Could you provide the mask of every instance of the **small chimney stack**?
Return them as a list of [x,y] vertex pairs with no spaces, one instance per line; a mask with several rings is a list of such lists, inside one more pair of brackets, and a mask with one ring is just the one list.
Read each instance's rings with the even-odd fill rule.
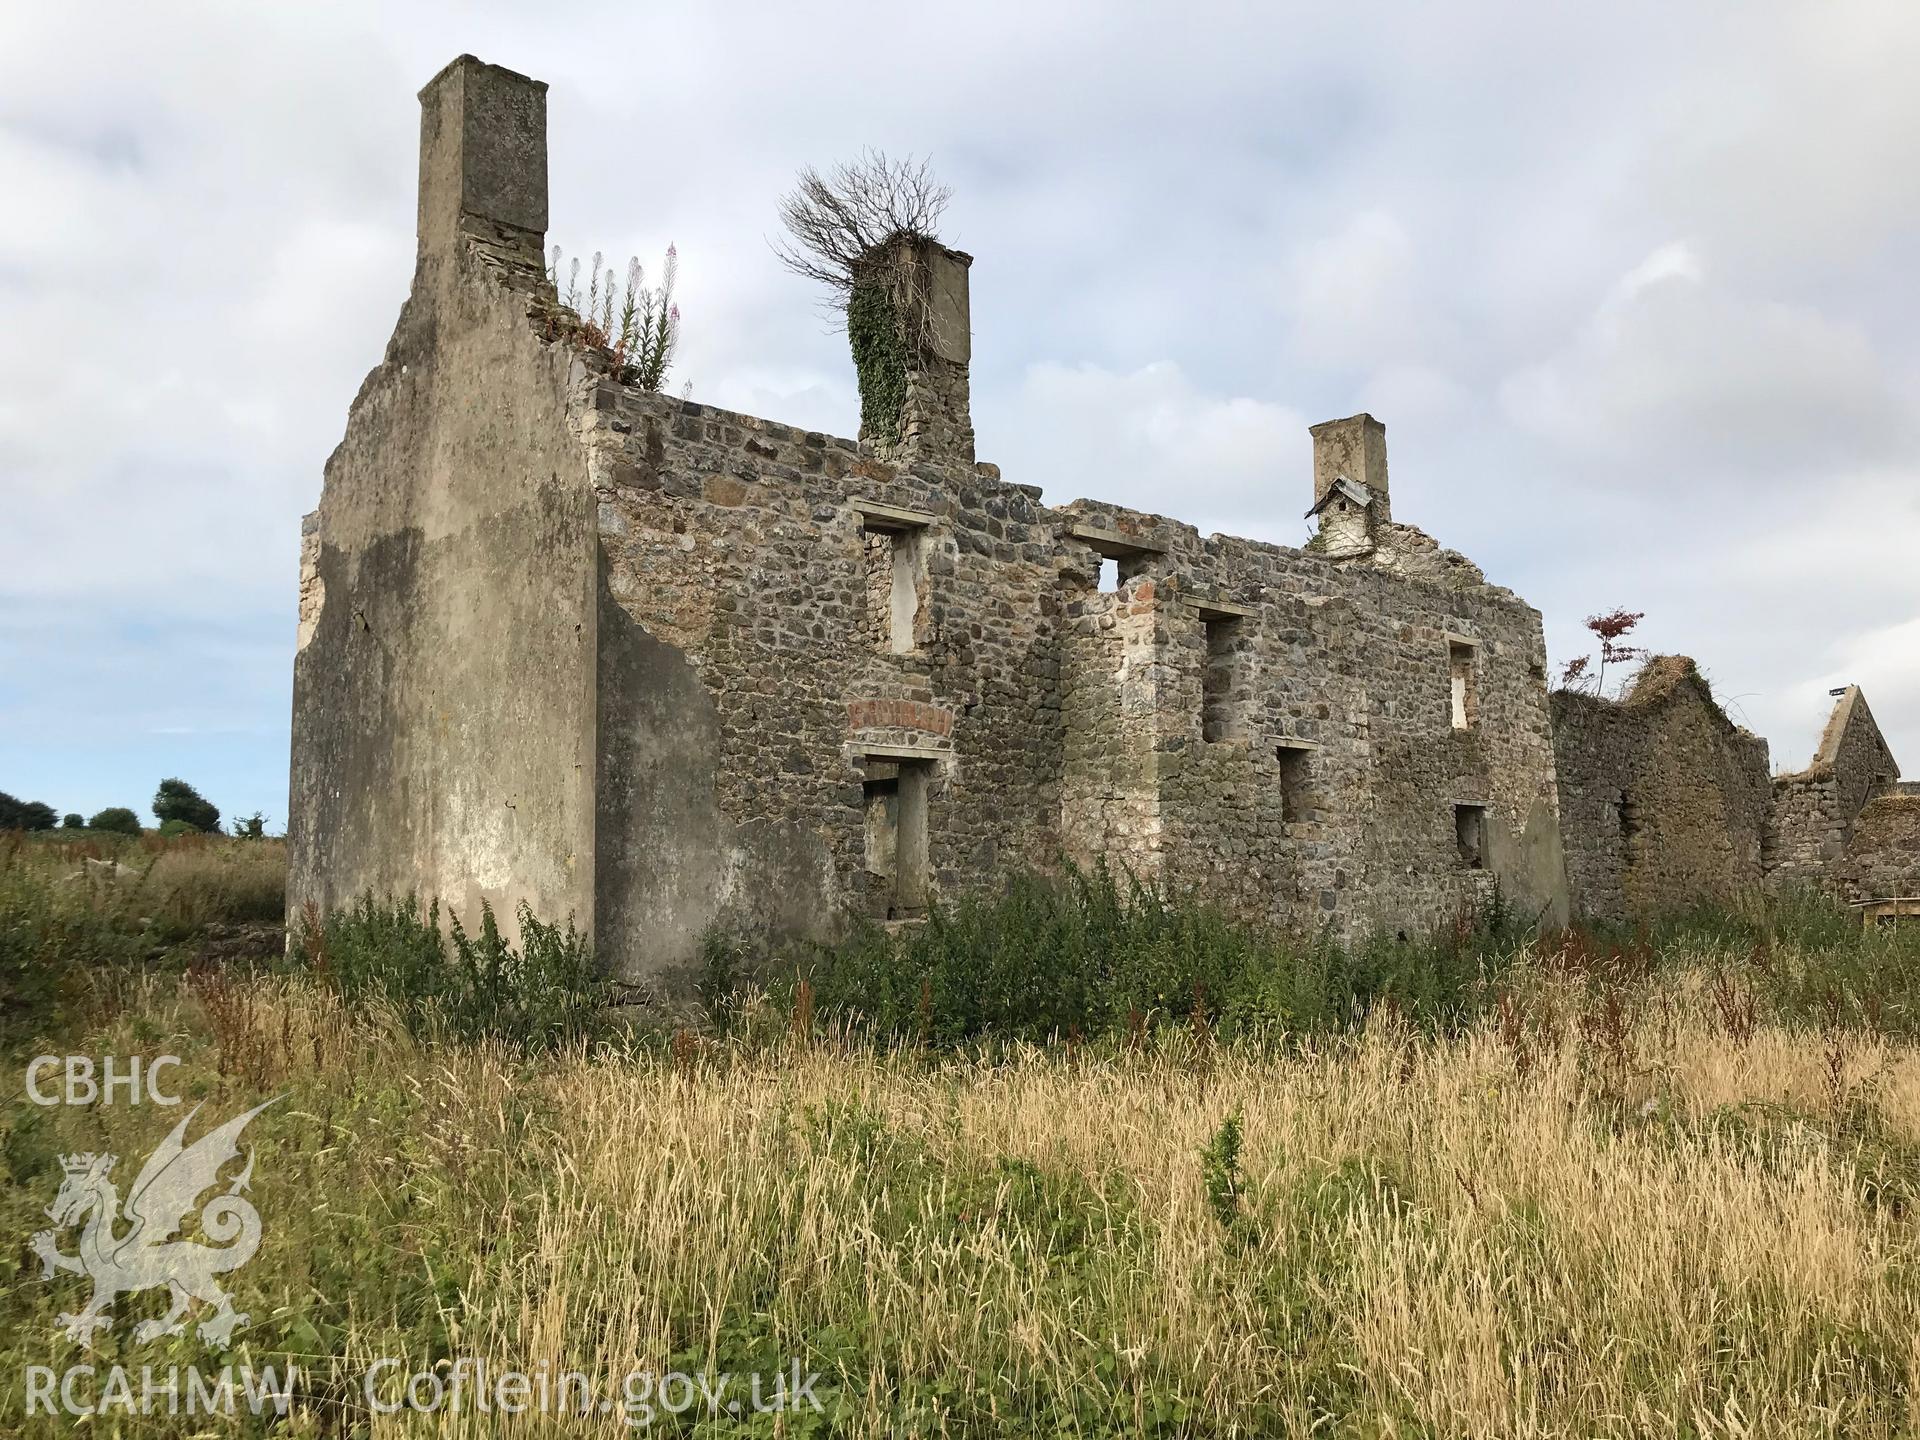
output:
[[422,259],[452,255],[461,236],[473,236],[541,262],[548,216],[548,180],[546,134],[546,83],[463,54],[444,68],[419,93],[422,108],[418,216],[418,255]]
[[1343,478],[1364,487],[1371,498],[1370,510],[1373,523],[1384,525],[1390,521],[1387,456],[1384,424],[1366,412],[1310,426],[1313,448],[1313,496],[1315,512],[1324,508],[1336,481]]

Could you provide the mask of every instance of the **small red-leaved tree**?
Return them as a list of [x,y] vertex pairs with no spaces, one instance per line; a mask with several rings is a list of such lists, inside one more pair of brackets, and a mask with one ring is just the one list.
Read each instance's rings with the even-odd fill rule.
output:
[[1630,612],[1623,608],[1608,613],[1588,617],[1584,624],[1599,642],[1599,663],[1597,671],[1590,672],[1592,657],[1585,655],[1574,657],[1563,669],[1561,683],[1563,688],[1603,695],[1605,670],[1609,664],[1619,665],[1646,658],[1647,651],[1625,643],[1625,639],[1645,616],[1643,612]]

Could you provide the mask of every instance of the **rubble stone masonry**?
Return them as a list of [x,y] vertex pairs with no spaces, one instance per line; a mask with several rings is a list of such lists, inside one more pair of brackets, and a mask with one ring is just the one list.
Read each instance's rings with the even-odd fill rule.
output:
[[1848,848],[1855,820],[1870,801],[1891,789],[1900,772],[1858,687],[1849,687],[1840,695],[1813,762],[1806,770],[1773,779],[1773,806],[1766,853],[1771,884],[1822,883]]
[[1614,920],[1647,917],[1709,903],[1733,903],[1759,892],[1763,879],[1762,851],[1770,812],[1767,742],[1734,725],[1720,709],[1691,658],[1664,655],[1648,661],[1620,702],[1563,690],[1553,696],[1553,720],[1568,871],[1574,909],[1583,914]]

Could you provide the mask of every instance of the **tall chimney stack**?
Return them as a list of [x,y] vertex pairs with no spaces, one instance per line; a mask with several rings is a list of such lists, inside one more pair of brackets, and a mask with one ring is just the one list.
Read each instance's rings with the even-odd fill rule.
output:
[[418,255],[423,259],[453,254],[459,237],[470,234],[540,261],[549,214],[546,133],[546,83],[463,54],[444,68],[419,93],[422,107],[418,215]]

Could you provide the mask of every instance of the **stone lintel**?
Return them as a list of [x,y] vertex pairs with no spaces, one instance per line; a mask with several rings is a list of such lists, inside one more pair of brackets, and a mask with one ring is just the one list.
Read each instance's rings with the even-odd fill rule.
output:
[[934,524],[938,518],[931,514],[867,499],[856,499],[851,502],[852,508],[862,516],[866,529],[892,531],[926,528]]
[[1215,598],[1193,597],[1193,604],[1204,618],[1241,618],[1255,616],[1258,612],[1257,607],[1251,607]]
[[855,741],[850,746],[857,756],[873,759],[888,760],[944,761],[953,759],[953,753],[950,749],[929,747],[870,743]]
[[1108,558],[1122,558],[1133,555],[1166,553],[1167,545],[1148,536],[1130,534],[1085,523],[1074,523],[1068,533]]

